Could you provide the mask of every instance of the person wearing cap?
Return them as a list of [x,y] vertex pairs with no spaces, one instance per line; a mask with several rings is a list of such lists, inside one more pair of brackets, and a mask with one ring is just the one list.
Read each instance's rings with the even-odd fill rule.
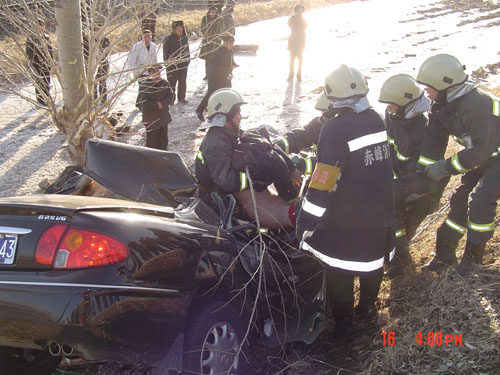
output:
[[224,0],[209,0],[208,3],[209,7],[215,7],[217,12],[217,14],[221,14],[223,8],[226,1]]
[[[246,103],[243,98],[237,91],[230,88],[221,88],[211,95],[208,104],[208,120],[202,124],[202,129],[208,129],[196,155],[195,164],[195,174],[199,184],[202,197],[207,196],[212,192],[216,192],[223,196],[230,194],[234,194],[244,212],[252,219],[256,219],[253,203],[252,193],[249,187],[249,179],[245,171],[237,169],[233,161],[235,151],[239,143],[241,115],[240,107]],[[267,189],[260,191],[254,190],[260,225],[270,229],[277,228],[293,228],[295,219],[294,205],[275,195],[270,194]],[[295,174],[292,178],[298,178]]]
[[[425,96],[423,90],[418,87],[413,77],[406,74],[397,74],[387,79],[382,86],[379,96],[379,102],[387,104],[385,115],[385,120],[388,136],[388,142],[391,148],[391,158],[395,182],[396,191],[404,191],[405,184],[413,183],[413,179],[420,179],[423,183],[428,184],[433,182],[421,174],[417,174],[419,154],[427,123],[426,113],[430,107],[430,101]],[[411,265],[411,256],[409,250],[409,243],[415,234],[418,227],[425,217],[437,208],[443,191],[448,181],[446,179],[427,194],[415,196],[411,200],[403,192],[401,197],[396,196],[396,225],[395,238],[396,250],[390,266],[386,273],[386,277],[393,278],[402,274],[405,269]]]
[[173,95],[170,86],[165,80],[161,78],[161,74],[162,64],[155,64],[148,68],[149,77],[143,84],[143,90],[141,93],[142,100],[143,124],[146,129],[146,147],[163,150],[167,150],[168,142],[168,125],[172,120],[169,111],[169,107],[173,102]]
[[[500,195],[500,100],[478,88],[475,84],[469,81],[464,67],[455,56],[445,54],[437,54],[426,59],[420,67],[415,81],[424,86],[431,103],[430,119],[428,129],[424,137],[418,162],[425,170],[425,174],[431,179],[439,181],[452,175],[462,175],[461,182],[450,199],[450,210],[447,217],[438,230],[436,238],[436,255],[425,268],[431,271],[440,271],[457,263],[455,251],[462,236],[467,233],[467,239],[462,259],[456,270],[462,277],[473,270],[473,265],[481,265],[486,244],[493,235],[497,203]],[[448,158],[444,158],[449,136],[462,145],[462,149]]]
[[166,64],[166,68],[167,80],[171,87],[175,98],[175,91],[177,85],[177,100],[181,103],[186,104],[187,100],[185,99],[186,93],[186,84],[188,68],[190,61],[190,53],[188,39],[184,26],[183,21],[173,21],[172,26],[172,33],[166,37],[163,43],[163,58]]
[[211,58],[217,49],[221,44],[221,39],[220,39],[223,21],[219,14],[218,8],[216,6],[210,5],[206,15],[203,16],[200,28],[200,31],[202,35],[202,39],[199,52],[199,57],[205,60],[205,75],[204,79],[208,79],[209,65]]
[[382,279],[385,256],[394,246],[394,202],[393,179],[387,135],[383,120],[370,106],[367,98],[368,86],[364,76],[355,68],[342,64],[337,67],[326,77],[324,90],[331,106],[337,109],[337,115],[323,123],[317,149],[317,162],[297,220],[297,232],[302,250],[310,253],[323,263],[326,269],[328,295],[332,304],[335,325],[333,339],[349,338],[354,335],[353,320],[354,310],[354,277],[360,277],[360,300],[354,312],[360,316],[372,316],[376,314],[375,304]]
[[148,66],[157,63],[157,57],[158,47],[152,40],[152,34],[150,30],[142,30],[142,40],[134,44],[128,58],[128,67],[133,70],[134,78],[138,79],[139,85],[139,90],[135,105],[140,109],[142,104],[141,92],[144,92],[143,84],[148,76]]
[[207,93],[198,106],[196,110],[197,117],[202,121],[204,121],[204,112],[207,106],[210,96],[218,89],[227,87],[231,87],[233,64],[233,59],[234,37],[231,35],[223,35],[223,45],[218,48],[210,59],[208,70],[208,86]]
[[291,31],[288,41],[288,49],[290,53],[290,63],[288,81],[292,80],[294,75],[294,70],[295,60],[298,59],[297,73],[296,77],[298,82],[301,80],[302,58],[304,48],[305,50],[306,36],[305,31],[307,27],[307,23],[302,15],[305,9],[303,5],[296,5],[294,8],[294,14],[288,21],[288,25]]

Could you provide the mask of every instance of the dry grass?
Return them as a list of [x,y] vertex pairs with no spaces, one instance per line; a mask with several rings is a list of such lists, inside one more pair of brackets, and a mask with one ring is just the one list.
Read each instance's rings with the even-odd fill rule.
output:
[[[500,374],[500,230],[500,208],[497,209],[496,232],[487,245],[483,266],[476,267],[474,275],[461,278],[452,270],[440,275],[420,270],[430,260],[435,249],[435,233],[448,211],[434,217],[434,221],[411,243],[411,252],[415,268],[402,277],[383,281],[379,297],[380,314],[376,322],[356,321],[360,334],[352,343],[332,343],[325,334],[311,345],[291,345],[285,354],[281,353],[278,362],[268,374],[282,373],[295,375],[318,374],[411,375],[416,374]],[[443,338],[442,345],[422,346],[415,341],[418,332],[442,332]],[[447,187],[441,200],[441,208],[448,203],[451,195],[460,182],[459,176],[454,176]],[[383,342],[382,332],[394,332],[395,344],[391,346]],[[444,342],[446,335],[461,335],[462,343],[458,345]],[[447,151],[448,156],[458,151],[460,147],[452,140]],[[457,248],[457,257],[461,258],[465,242],[464,238]],[[500,96],[500,87],[490,91],[495,95]]]

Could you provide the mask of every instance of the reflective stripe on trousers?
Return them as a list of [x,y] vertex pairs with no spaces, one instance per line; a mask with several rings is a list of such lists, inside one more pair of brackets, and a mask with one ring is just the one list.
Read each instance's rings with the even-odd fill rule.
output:
[[317,258],[330,266],[350,271],[366,272],[370,272],[382,268],[384,264],[384,260],[385,256],[375,260],[367,262],[349,261],[331,257],[324,254],[318,251],[313,248],[306,242],[302,240],[301,245],[302,249],[310,252]]

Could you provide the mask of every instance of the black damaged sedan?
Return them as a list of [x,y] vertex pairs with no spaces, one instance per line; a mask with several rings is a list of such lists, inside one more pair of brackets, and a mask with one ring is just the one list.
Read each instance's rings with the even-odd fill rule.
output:
[[[312,342],[324,328],[325,284],[322,268],[315,260],[294,249],[280,232],[262,235],[254,224],[235,219],[234,200],[212,196],[212,203],[197,198],[197,187],[185,165],[177,154],[111,142],[93,140],[88,143],[85,168],[71,171],[58,186],[59,193],[7,198],[0,198],[0,375],[50,375],[64,357],[80,357],[89,361],[111,361],[149,366],[153,373],[244,374],[248,372],[248,346],[257,343],[273,347],[292,341]],[[107,192],[108,199],[68,194],[81,191],[82,181],[99,186]]]

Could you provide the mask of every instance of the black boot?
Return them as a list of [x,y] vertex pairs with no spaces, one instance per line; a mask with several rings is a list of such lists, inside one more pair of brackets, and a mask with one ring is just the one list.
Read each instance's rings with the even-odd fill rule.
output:
[[366,302],[360,301],[358,305],[355,307],[354,312],[355,316],[356,316],[362,319],[366,319],[368,320],[376,318],[378,314],[377,313],[377,309],[374,302]]
[[390,266],[385,273],[385,276],[390,279],[392,279],[403,274],[405,268],[409,266],[412,261],[411,256],[409,250],[409,243],[406,239],[396,246],[394,258],[391,263]]
[[476,244],[471,243],[469,240],[466,243],[465,250],[462,259],[460,263],[456,268],[456,272],[463,277],[468,274],[472,271],[473,265],[482,265],[483,256],[485,248],[486,243]]
[[335,319],[335,324],[333,333],[331,335],[332,340],[348,340],[353,339],[355,335],[355,331],[352,322],[352,317],[350,316],[342,319]]
[[449,267],[455,266],[458,262],[455,254],[455,250],[458,243],[458,240],[453,244],[448,243],[444,243],[444,242],[438,232],[436,243],[436,254],[434,258],[426,265],[422,268],[425,270],[437,272],[440,272]]

